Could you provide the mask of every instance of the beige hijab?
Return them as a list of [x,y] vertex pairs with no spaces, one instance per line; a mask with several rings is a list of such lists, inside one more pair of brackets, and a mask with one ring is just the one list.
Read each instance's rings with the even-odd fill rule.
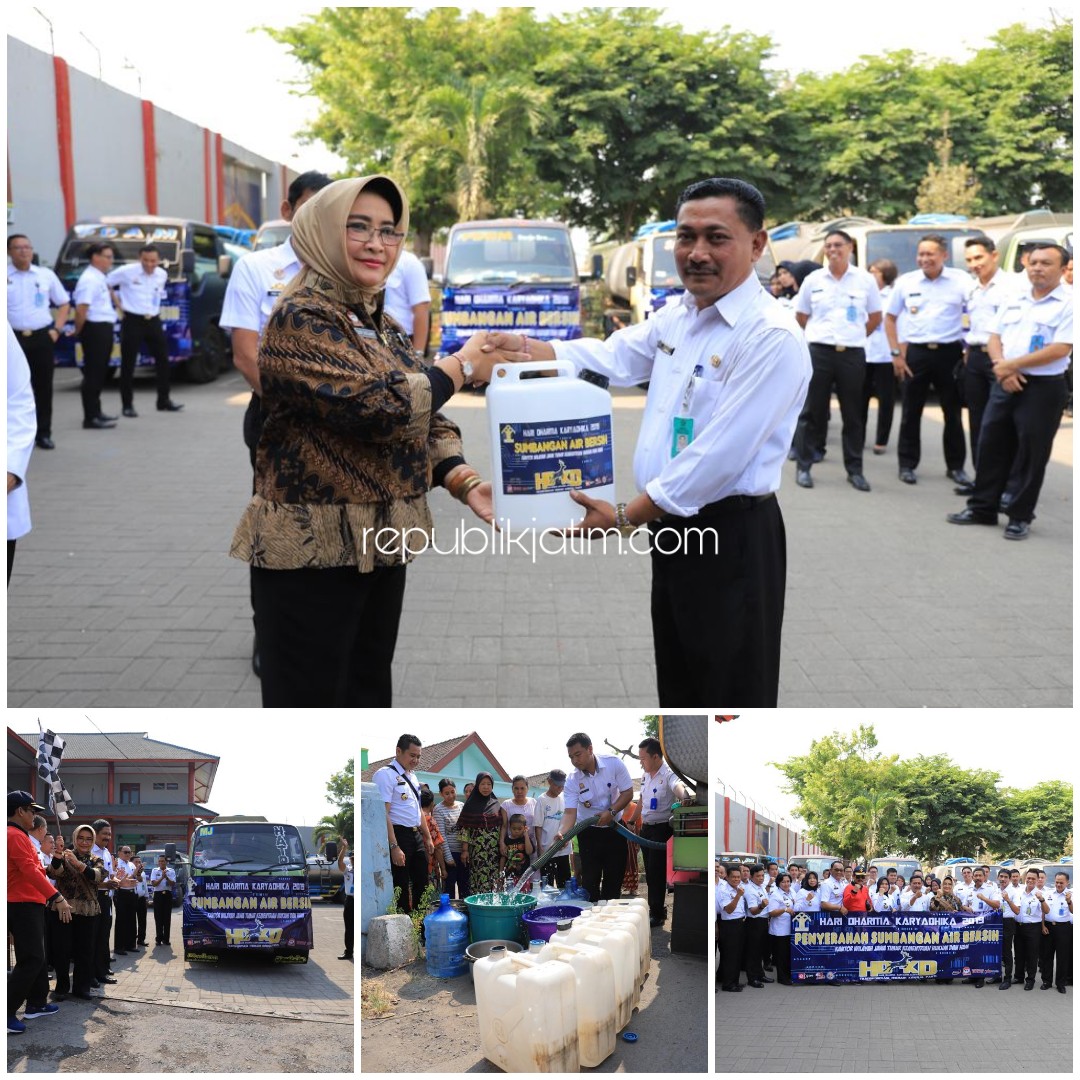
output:
[[[349,306],[361,305],[369,312],[375,311],[387,279],[395,267],[403,249],[404,241],[395,248],[387,248],[388,259],[383,280],[377,288],[362,287],[351,277],[346,245],[346,223],[357,196],[372,183],[378,181],[373,192],[387,198],[391,187],[400,202],[400,213],[395,222],[398,231],[408,232],[409,206],[404,190],[391,178],[382,174],[335,181],[320,190],[300,207],[292,221],[292,247],[304,267],[282,292],[278,305],[302,288],[309,287],[337,302]],[[388,198],[393,213],[397,213],[393,198]]]

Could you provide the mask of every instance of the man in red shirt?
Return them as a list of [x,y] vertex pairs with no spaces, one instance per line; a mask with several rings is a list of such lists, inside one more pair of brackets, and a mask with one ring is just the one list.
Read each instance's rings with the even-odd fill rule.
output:
[[62,922],[71,922],[71,907],[45,875],[29,835],[35,813],[46,813],[45,808],[36,804],[28,791],[14,791],[8,793],[8,859],[7,904],[8,930],[13,939],[16,962],[8,977],[8,1034],[25,1032],[25,1024],[15,1015],[25,1001],[24,1020],[57,1013],[60,1007],[48,1002],[48,968],[44,944],[44,919],[46,906],[51,906]]
[[842,902],[844,908],[850,913],[864,914],[867,910],[869,905],[869,893],[865,886],[866,875],[863,869],[855,869],[853,875],[853,882],[845,887]]

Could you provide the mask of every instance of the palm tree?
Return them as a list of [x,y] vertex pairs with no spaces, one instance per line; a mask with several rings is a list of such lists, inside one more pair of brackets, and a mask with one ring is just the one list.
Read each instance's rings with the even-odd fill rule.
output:
[[433,166],[453,167],[455,176],[455,203],[459,220],[475,220],[487,215],[492,207],[493,180],[506,169],[515,151],[539,126],[545,94],[539,89],[504,80],[491,80],[481,75],[466,80],[456,77],[420,96],[412,122],[407,126],[397,151],[394,169],[406,177]]
[[904,799],[898,794],[873,790],[850,799],[841,817],[840,826],[858,840],[858,849],[862,850],[865,862],[879,854],[879,845],[889,822],[897,820],[904,807]]
[[313,839],[317,847],[321,849],[327,840],[336,840],[339,836],[348,839],[351,848],[353,844],[354,811],[352,806],[344,808],[333,814],[326,815],[315,824],[313,835]]

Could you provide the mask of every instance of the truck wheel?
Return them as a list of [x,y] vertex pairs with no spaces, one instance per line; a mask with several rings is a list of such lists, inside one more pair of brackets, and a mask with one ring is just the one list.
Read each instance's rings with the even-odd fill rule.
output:
[[228,348],[223,332],[216,326],[210,326],[204,338],[200,351],[192,355],[184,365],[187,380],[196,383],[205,383],[214,381],[225,367],[227,362]]

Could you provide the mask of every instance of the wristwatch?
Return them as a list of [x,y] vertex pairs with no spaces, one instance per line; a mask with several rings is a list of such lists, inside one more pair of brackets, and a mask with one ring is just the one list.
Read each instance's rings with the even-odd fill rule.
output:
[[458,362],[465,384],[470,384],[474,371],[473,365],[470,361],[455,352],[454,357]]
[[890,349],[890,355],[893,357],[898,357],[902,354],[900,348]]
[[630,537],[639,527],[631,523],[627,515],[627,503],[617,503],[615,506],[615,522],[616,528],[622,537]]

